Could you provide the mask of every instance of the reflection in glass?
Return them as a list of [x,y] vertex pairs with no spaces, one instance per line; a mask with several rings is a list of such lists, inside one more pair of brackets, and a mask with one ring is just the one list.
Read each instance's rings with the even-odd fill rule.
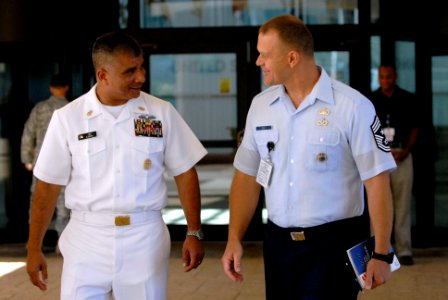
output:
[[433,123],[435,128],[438,147],[438,157],[436,165],[435,163],[436,175],[435,208],[435,226],[444,227],[448,227],[448,156],[448,56],[438,56],[432,58],[432,85],[433,97],[432,101],[433,113]]
[[6,114],[10,113],[10,109],[7,108],[11,104],[10,91],[12,82],[11,77],[11,66],[6,63],[0,62],[0,228],[4,228],[7,221],[5,206],[6,201],[11,185],[11,157],[9,140],[6,133],[7,127],[4,123],[5,123]]
[[140,0],[141,26],[143,28],[184,27],[209,27],[232,26],[259,26],[272,17],[283,14],[291,14],[301,18],[306,24],[358,24],[358,11],[357,0],[264,0]]
[[[216,54],[195,54],[151,55],[149,60],[150,64],[150,90],[153,95],[171,102],[189,125],[200,140],[211,142],[216,141],[232,143],[235,139],[235,132],[237,125],[236,76],[236,53],[218,53]],[[209,154],[208,162],[199,164],[197,168],[200,184],[202,200],[202,211],[201,215],[203,224],[228,224],[228,194],[234,170],[231,162],[235,151],[233,146],[227,147],[207,147]],[[166,176],[168,184],[168,206],[163,212],[163,216],[167,224],[186,224],[173,178]]]

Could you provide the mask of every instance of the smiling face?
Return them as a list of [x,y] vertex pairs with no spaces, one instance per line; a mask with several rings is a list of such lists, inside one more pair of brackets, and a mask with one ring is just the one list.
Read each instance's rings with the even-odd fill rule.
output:
[[97,71],[98,82],[101,86],[101,91],[100,100],[103,104],[110,105],[120,105],[125,103],[130,99],[138,97],[140,94],[141,89],[146,79],[146,71],[143,66],[144,60],[142,55],[136,56],[124,51],[120,51],[108,56],[104,59],[101,67]]
[[265,33],[260,33],[258,37],[257,49],[259,53],[256,63],[257,66],[261,67],[263,73],[264,83],[267,85],[271,85],[282,84],[288,78],[290,69],[288,51],[285,46],[280,40],[279,35],[274,31],[272,30]]

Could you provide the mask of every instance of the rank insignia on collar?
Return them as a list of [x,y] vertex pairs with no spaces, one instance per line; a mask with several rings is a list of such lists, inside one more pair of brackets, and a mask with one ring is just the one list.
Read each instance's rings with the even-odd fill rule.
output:
[[323,108],[319,110],[319,114],[322,115],[328,115],[330,114],[330,110],[327,108]]

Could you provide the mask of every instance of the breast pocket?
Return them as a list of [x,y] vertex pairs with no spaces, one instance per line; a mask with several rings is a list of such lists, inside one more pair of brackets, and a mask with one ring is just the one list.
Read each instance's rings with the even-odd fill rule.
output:
[[73,145],[71,149],[73,157],[73,170],[75,174],[79,174],[81,178],[85,178],[85,184],[90,184],[90,180],[97,178],[101,178],[107,170],[109,162],[108,162],[105,154],[106,148],[106,144],[105,140],[98,138],[92,138],[86,140],[78,141]]
[[315,171],[327,171],[336,170],[338,167],[338,163],[341,158],[339,157],[340,151],[340,136],[339,132],[333,131],[325,131],[313,132],[313,131],[308,133],[307,138],[307,165],[306,163],[307,169]]
[[163,138],[147,137],[135,137],[132,143],[132,168],[135,175],[142,176],[146,176],[153,170],[158,169],[162,167],[163,159]]
[[273,142],[271,143],[277,144],[279,136],[277,128],[273,128],[269,130],[265,130],[255,131],[254,138],[256,142],[259,153],[262,158],[266,157],[268,154],[268,143]]

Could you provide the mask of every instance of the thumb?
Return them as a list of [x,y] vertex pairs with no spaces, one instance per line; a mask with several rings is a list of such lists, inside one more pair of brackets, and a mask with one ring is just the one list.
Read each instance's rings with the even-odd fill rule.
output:
[[364,282],[364,289],[370,290],[372,288],[372,284],[373,274],[371,272],[367,271],[367,272],[363,274],[362,278]]

